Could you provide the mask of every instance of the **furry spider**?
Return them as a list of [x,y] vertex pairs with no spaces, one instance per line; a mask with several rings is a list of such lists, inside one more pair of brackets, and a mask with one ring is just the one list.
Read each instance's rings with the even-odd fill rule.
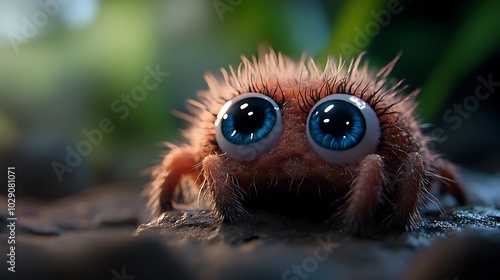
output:
[[236,68],[222,69],[223,81],[208,73],[205,78],[210,89],[199,93],[200,101],[188,100],[188,108],[191,114],[183,117],[192,124],[184,134],[189,143],[178,146],[166,144],[171,149],[153,173],[154,179],[150,193],[150,203],[158,214],[171,209],[182,180],[186,178],[203,193],[207,194],[212,205],[212,211],[221,221],[233,223],[245,218],[248,208],[258,208],[323,221],[353,233],[384,229],[413,229],[421,223],[419,208],[426,197],[430,197],[429,186],[435,180],[461,199],[460,187],[456,182],[454,167],[428,148],[430,139],[422,134],[420,126],[413,115],[417,90],[407,95],[402,94],[406,87],[401,82],[392,82],[387,78],[399,57],[397,57],[374,75],[369,71],[367,62],[361,63],[362,54],[345,68],[345,62],[329,60],[324,70],[320,70],[312,59],[305,56],[298,62],[270,50],[258,59],[242,57],[242,63]]

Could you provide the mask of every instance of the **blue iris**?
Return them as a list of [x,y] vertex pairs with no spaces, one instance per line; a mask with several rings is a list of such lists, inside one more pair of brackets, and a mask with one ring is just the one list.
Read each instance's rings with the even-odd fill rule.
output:
[[224,137],[230,142],[237,145],[247,145],[258,141],[262,139],[270,133],[275,125],[277,118],[276,111],[270,102],[262,98],[249,97],[241,100],[231,105],[221,120],[221,131]]
[[361,111],[355,106],[348,102],[341,100],[328,100],[316,107],[309,120],[309,131],[312,138],[316,143],[325,148],[332,150],[345,150],[355,147],[363,138],[366,131],[366,124],[365,119]]

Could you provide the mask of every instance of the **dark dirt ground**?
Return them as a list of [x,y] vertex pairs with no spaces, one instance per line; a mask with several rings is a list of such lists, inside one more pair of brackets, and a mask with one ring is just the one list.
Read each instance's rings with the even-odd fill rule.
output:
[[425,225],[413,232],[368,238],[349,236],[320,224],[260,211],[251,211],[252,217],[244,222],[231,225],[220,224],[205,210],[174,210],[154,222],[146,209],[146,199],[138,188],[121,184],[103,186],[49,203],[26,198],[17,200],[16,255],[16,273],[7,271],[7,254],[9,248],[5,241],[8,236],[6,208],[0,213],[1,261],[4,267],[0,273],[0,279],[107,279],[111,280],[170,279],[497,279],[500,257],[500,177],[465,172],[468,206],[448,207],[446,197],[441,198],[446,214],[431,208],[424,210]]

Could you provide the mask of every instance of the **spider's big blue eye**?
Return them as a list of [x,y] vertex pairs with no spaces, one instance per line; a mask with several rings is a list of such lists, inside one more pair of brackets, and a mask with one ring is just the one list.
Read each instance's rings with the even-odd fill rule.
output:
[[268,150],[277,143],[282,130],[281,117],[279,107],[274,100],[265,95],[256,93],[245,93],[227,102],[221,109],[218,115],[215,123],[216,129],[216,139],[221,149],[229,157],[241,161],[250,161],[256,159],[259,155]]
[[247,97],[247,98],[234,102],[223,116],[221,122],[221,130],[225,139],[234,144],[241,145],[251,144],[260,140],[270,133],[276,122],[277,116],[274,106],[267,100],[257,97]]
[[338,100],[330,100],[322,102],[312,113],[309,122],[311,137],[314,141],[323,147],[332,150],[346,150],[352,148],[360,142],[366,131],[366,123],[364,117],[357,107],[345,101],[336,99]]
[[330,163],[341,164],[353,163],[358,161],[368,154],[376,151],[380,136],[380,129],[378,119],[373,109],[362,100],[352,95],[344,94],[333,94],[322,99],[314,105],[309,114],[306,125],[307,137],[314,151],[321,157]]

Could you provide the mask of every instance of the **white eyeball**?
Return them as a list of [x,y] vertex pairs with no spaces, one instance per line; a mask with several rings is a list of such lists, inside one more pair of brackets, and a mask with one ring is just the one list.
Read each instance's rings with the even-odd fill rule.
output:
[[378,118],[373,109],[365,102],[361,99],[355,96],[347,94],[333,94],[319,100],[313,107],[308,116],[306,126],[306,132],[308,140],[311,146],[316,153],[327,162],[341,165],[359,162],[367,155],[376,151],[380,138],[381,133]]
[[252,161],[265,152],[277,144],[282,131],[281,111],[278,105],[273,99],[266,95],[258,93],[246,93],[240,95],[226,103],[221,109],[217,116],[215,123],[217,143],[226,156],[238,161]]

